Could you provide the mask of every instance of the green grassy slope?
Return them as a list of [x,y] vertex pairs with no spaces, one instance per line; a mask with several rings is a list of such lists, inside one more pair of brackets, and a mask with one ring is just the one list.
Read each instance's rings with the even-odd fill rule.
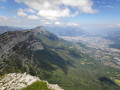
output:
[[21,89],[24,90],[51,90],[47,88],[47,86],[46,82],[38,81],[30,85],[25,88]]
[[[48,47],[52,48],[51,52],[52,51],[58,54],[64,60],[67,62],[68,62],[66,67],[63,68],[65,69],[60,69],[57,67],[58,69],[48,73],[45,75],[43,75],[39,74],[38,76],[44,79],[46,79],[52,83],[57,83],[62,87],[63,87],[67,90],[102,90],[114,90],[114,89],[118,90],[120,89],[119,86],[114,83],[110,78],[110,77],[114,77],[115,78],[120,79],[120,77],[116,75],[119,75],[119,70],[106,66],[105,66],[101,64],[95,60],[94,60],[89,56],[78,51],[71,46],[73,45],[68,45],[68,43],[67,43],[61,39],[59,39],[55,36],[49,35],[50,34],[49,32],[48,36],[44,35],[37,35],[38,38],[44,42],[44,44],[48,45]],[[49,37],[52,36],[52,39]],[[105,77],[105,81],[104,79]],[[102,79],[104,80],[101,80]]]

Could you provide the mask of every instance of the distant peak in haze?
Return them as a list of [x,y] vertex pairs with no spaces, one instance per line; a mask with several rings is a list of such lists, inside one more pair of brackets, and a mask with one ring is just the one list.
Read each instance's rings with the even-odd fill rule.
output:
[[42,26],[38,26],[35,28],[45,28]]
[[5,29],[12,29],[15,30],[13,29],[23,30],[23,28],[18,27],[6,26],[0,26],[0,28]]
[[1,34],[8,31],[16,31],[23,30],[23,28],[16,27],[8,26],[0,26],[0,34]]
[[42,26],[38,26],[33,29],[34,30],[41,30],[39,31],[44,30],[46,31],[44,27]]

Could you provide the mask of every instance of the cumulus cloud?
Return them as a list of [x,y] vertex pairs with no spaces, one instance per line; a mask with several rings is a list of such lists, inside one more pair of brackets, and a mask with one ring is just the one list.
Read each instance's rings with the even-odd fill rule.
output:
[[[74,17],[78,15],[80,13],[94,13],[98,11],[96,10],[95,10],[92,8],[93,4],[92,0],[14,0],[18,3],[23,3],[27,5],[29,7],[38,11],[38,15],[44,18],[52,20],[56,20],[61,17]],[[74,9],[75,12],[72,12],[71,8]],[[23,15],[23,12],[22,13]]]
[[35,20],[39,19],[39,17],[35,15],[30,15],[29,14],[28,19]]
[[7,20],[8,20],[8,18],[4,16],[0,16],[0,21],[4,20],[2,21]]
[[28,15],[25,13],[24,13],[23,9],[19,8],[21,9],[18,9],[18,11],[17,15],[19,16],[23,16],[24,17]]
[[23,10],[26,12],[35,13],[35,11],[33,9],[29,8]]
[[44,10],[40,10],[38,14],[39,15],[43,17],[69,17],[70,16],[69,12],[70,13],[69,9],[59,10],[61,9],[56,10],[50,9],[42,9]]
[[43,24],[48,25],[52,24],[49,22],[44,22]]
[[[14,26],[19,27],[21,23],[21,21],[18,20],[14,18],[9,18],[4,16],[0,16],[0,26]],[[23,23],[24,22],[22,22],[22,23]]]
[[4,16],[0,16],[0,23],[6,22],[5,23],[7,22],[8,23],[14,22],[17,23],[21,22],[19,21],[14,19],[8,18]]
[[76,23],[67,23],[68,26],[80,26]]
[[55,25],[62,25],[62,23],[61,23],[57,21],[56,23],[55,21]]

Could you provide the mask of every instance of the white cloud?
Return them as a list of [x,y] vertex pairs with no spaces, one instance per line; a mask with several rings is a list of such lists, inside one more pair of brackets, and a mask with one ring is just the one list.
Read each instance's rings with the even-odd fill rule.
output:
[[61,3],[67,6],[71,6],[71,7],[79,9],[80,12],[89,13],[95,13],[97,11],[93,9],[92,8],[93,4],[92,0],[61,0]]
[[[47,19],[53,20],[57,20],[58,18],[65,17],[74,17],[78,15],[80,13],[94,13],[98,11],[93,9],[92,8],[93,4],[92,0],[14,0],[18,3],[23,3],[25,4],[30,8],[34,9],[38,11],[38,15]],[[72,10],[73,8],[75,12],[71,12],[73,11],[70,9],[71,6]]]
[[0,16],[0,21],[4,20],[3,21],[9,20],[8,19],[8,18],[4,16]]
[[14,19],[8,18],[4,16],[0,16],[0,23],[13,23],[11,22],[19,23],[20,21]]
[[120,24],[106,24],[108,25],[104,25],[104,27],[111,28],[120,28]]
[[64,17],[68,17],[72,16],[70,17],[75,16],[77,15],[77,11],[75,14],[70,14],[70,10],[67,8],[63,10],[61,9],[55,9],[57,10],[49,9],[43,9],[38,12],[38,15],[47,19],[52,20],[57,20],[57,18]]
[[120,24],[117,24],[118,27],[120,27]]
[[62,25],[62,23],[61,23],[57,21],[56,23],[55,21],[55,25]]
[[35,11],[33,9],[29,8],[23,10],[26,12],[35,13]]
[[53,21],[58,20],[58,18],[54,17],[44,17],[44,19],[47,19]]
[[17,15],[19,16],[23,16],[24,17],[28,15],[22,11],[24,10],[20,8],[19,10],[18,8],[18,12]]
[[43,22],[43,24],[44,24],[48,25],[52,23],[48,22]]
[[67,23],[68,26],[80,26],[76,23]]
[[69,17],[70,14],[68,13],[70,13],[69,9],[62,10],[58,9],[59,10],[47,9],[42,9],[44,10],[40,10],[38,14],[39,15],[43,17]]
[[35,20],[39,19],[39,17],[35,15],[30,15],[26,18],[30,19]]

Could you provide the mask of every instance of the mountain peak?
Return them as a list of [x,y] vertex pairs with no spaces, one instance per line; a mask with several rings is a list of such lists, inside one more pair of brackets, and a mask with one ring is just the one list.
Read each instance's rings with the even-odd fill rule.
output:
[[39,26],[31,30],[36,34],[41,33],[39,34],[43,33],[41,34],[47,34],[48,33],[43,26]]
[[38,26],[35,28],[45,28],[42,26]]

